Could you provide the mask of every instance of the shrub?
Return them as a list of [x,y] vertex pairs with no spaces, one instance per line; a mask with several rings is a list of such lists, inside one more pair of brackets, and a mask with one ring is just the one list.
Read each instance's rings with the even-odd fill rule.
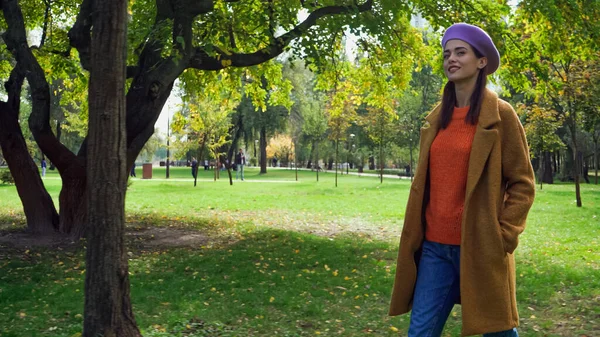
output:
[[14,180],[10,170],[6,169],[2,169],[1,171],[0,169],[0,181],[4,184],[14,184]]

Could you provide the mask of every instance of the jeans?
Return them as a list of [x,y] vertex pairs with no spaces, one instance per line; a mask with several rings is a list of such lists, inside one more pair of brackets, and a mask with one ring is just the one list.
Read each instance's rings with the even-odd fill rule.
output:
[[244,180],[244,165],[242,164],[237,164],[236,171],[236,179],[237,181],[240,177],[241,174],[241,180]]
[[[453,307],[460,295],[460,246],[442,244],[428,241],[424,241],[422,254],[419,263],[413,305],[408,334],[409,337],[440,337],[447,319]],[[484,337],[519,337],[516,329],[484,334]]]

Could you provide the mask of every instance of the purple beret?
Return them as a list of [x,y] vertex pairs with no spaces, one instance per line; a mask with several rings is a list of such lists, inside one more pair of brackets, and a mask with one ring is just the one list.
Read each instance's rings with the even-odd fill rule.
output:
[[494,73],[498,68],[500,64],[500,55],[491,38],[484,30],[476,26],[464,23],[458,23],[451,26],[446,30],[442,39],[442,47],[444,48],[448,40],[456,39],[461,40],[466,42],[487,57],[488,63],[486,69],[487,75]]

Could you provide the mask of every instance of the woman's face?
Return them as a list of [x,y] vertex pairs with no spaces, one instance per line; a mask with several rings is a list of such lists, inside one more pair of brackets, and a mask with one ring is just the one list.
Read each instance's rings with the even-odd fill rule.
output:
[[454,39],[448,41],[445,46],[443,52],[444,64],[443,62],[444,72],[449,81],[456,83],[475,81],[478,75],[478,72],[487,65],[487,57],[478,58],[470,45],[466,42],[461,40]]

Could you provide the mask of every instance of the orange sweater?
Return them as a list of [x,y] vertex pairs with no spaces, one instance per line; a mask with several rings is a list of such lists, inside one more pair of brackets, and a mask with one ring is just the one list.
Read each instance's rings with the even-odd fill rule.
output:
[[435,242],[453,245],[461,245],[461,225],[464,206],[469,158],[476,127],[464,121],[470,107],[455,107],[453,113],[451,121],[446,129],[439,130],[431,146],[429,160],[430,198],[426,210],[426,239]]

